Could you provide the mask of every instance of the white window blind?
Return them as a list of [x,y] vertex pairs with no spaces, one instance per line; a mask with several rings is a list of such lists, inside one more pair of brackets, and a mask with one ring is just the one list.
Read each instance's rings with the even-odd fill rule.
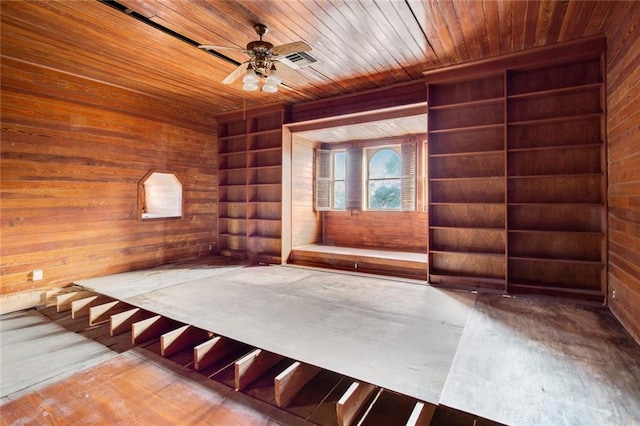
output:
[[331,150],[315,149],[315,207],[316,211],[323,211],[331,209]]

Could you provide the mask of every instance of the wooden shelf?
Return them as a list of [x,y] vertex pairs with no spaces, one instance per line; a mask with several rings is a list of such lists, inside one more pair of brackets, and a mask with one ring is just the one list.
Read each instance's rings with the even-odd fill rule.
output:
[[562,145],[547,146],[537,147],[515,148],[509,148],[508,151],[510,153],[531,152],[542,151],[547,151],[568,150],[572,149],[579,150],[593,148],[601,148],[602,144],[600,143],[592,143],[588,144]]
[[471,256],[493,257],[501,259],[504,259],[505,256],[504,253],[481,252],[461,251],[454,251],[440,250],[434,249],[429,251],[431,252],[429,253],[440,254],[460,255]]
[[555,117],[534,119],[524,120],[514,120],[508,121],[507,125],[515,127],[516,126],[527,126],[545,124],[555,124],[568,122],[575,121],[579,121],[597,118],[602,118],[602,112],[595,112],[597,113],[581,114],[576,114],[564,116],[559,116]]
[[470,126],[456,127],[430,130],[432,131],[428,132],[434,134],[451,133],[459,132],[476,131],[490,129],[500,128],[504,128],[504,123],[497,123],[495,124],[469,125]]
[[510,233],[525,233],[538,234],[555,234],[560,235],[564,234],[575,235],[589,235],[602,237],[605,234],[601,232],[578,231],[562,230],[542,229],[544,230],[534,229],[517,229],[511,228],[507,231]]
[[605,265],[601,262],[597,261],[590,261],[571,259],[546,258],[542,257],[526,257],[509,255],[509,260],[522,261],[542,262],[549,263],[562,263],[566,264],[587,265],[596,265],[602,267]]
[[504,97],[501,97],[485,99],[480,99],[473,101],[436,105],[431,106],[428,108],[432,111],[440,111],[452,109],[466,108],[476,106],[483,106],[497,104],[503,105],[504,101]]
[[452,153],[434,154],[430,154],[428,158],[438,158],[461,157],[471,156],[496,155],[504,155],[504,150],[487,150],[485,151],[474,151],[460,152]]
[[511,175],[507,176],[507,179],[542,179],[564,177],[602,177],[604,173],[558,173],[554,174],[544,174],[522,175]]
[[278,128],[265,130],[259,131],[248,132],[246,136],[251,136],[272,135],[281,135],[281,129],[280,127]]
[[591,90],[598,89],[598,90],[602,87],[602,83],[593,83],[587,84],[574,86],[562,87],[553,89],[549,89],[540,91],[536,91],[524,93],[508,95],[507,99],[523,99],[539,97],[546,97],[554,95],[558,95],[574,93],[578,93]]

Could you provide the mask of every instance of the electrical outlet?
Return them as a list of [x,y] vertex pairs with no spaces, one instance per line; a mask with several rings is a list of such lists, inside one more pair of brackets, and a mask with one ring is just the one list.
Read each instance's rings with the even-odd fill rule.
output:
[[38,281],[43,279],[43,270],[41,269],[37,269],[32,271],[32,280],[34,281]]
[[616,291],[615,287],[613,290],[612,288],[612,299],[615,300],[617,299]]

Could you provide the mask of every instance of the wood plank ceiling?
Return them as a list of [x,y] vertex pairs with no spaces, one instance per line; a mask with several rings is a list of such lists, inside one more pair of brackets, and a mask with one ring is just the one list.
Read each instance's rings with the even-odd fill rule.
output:
[[[109,5],[99,1],[2,1],[2,56],[47,66],[156,96],[160,99],[171,98],[192,108],[201,108],[215,113],[275,102],[300,102],[355,92],[420,78],[423,71],[600,33],[603,20],[612,8],[611,2],[490,0],[483,1],[359,0],[252,0],[248,1],[120,0],[118,4]],[[318,62],[300,70],[295,82],[287,72],[284,79],[290,89],[283,88],[276,94],[242,91],[240,82],[226,86],[219,82],[237,66],[136,19],[137,14],[196,43],[241,47],[258,38],[252,26],[259,21],[271,28],[264,39],[276,45],[302,40],[310,45]],[[226,50],[219,52],[238,62],[246,58],[240,53]]]

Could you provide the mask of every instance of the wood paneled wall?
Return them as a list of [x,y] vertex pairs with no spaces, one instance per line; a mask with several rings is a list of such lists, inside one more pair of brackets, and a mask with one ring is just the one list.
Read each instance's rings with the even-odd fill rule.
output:
[[[75,280],[158,265],[173,260],[205,255],[215,250],[217,203],[216,121],[212,114],[166,99],[162,99],[2,56],[2,136],[1,155],[2,206],[1,295],[39,291],[67,285]],[[183,185],[184,215],[182,219],[140,221],[137,217],[137,182],[151,169],[175,172]],[[34,269],[42,269],[45,277],[40,281],[32,281],[31,274]]]
[[427,253],[427,215],[422,212],[393,212],[371,211],[323,211],[325,244],[349,247],[359,247]]
[[617,3],[604,22],[604,30],[608,39],[607,60],[608,64],[607,83],[607,96],[608,118],[607,122],[608,144],[608,201],[609,211],[608,302],[611,309],[637,341],[640,342],[640,66],[640,3]]
[[292,247],[305,245],[322,243],[321,213],[314,210],[314,149],[319,147],[320,143],[309,142],[294,138],[292,146],[292,178],[291,187],[292,199],[291,203],[292,207],[292,218],[291,222],[292,238]]
[[424,81],[420,79],[373,90],[325,99],[295,104],[292,108],[292,122],[301,122],[350,114],[360,113],[426,102],[426,91]]

